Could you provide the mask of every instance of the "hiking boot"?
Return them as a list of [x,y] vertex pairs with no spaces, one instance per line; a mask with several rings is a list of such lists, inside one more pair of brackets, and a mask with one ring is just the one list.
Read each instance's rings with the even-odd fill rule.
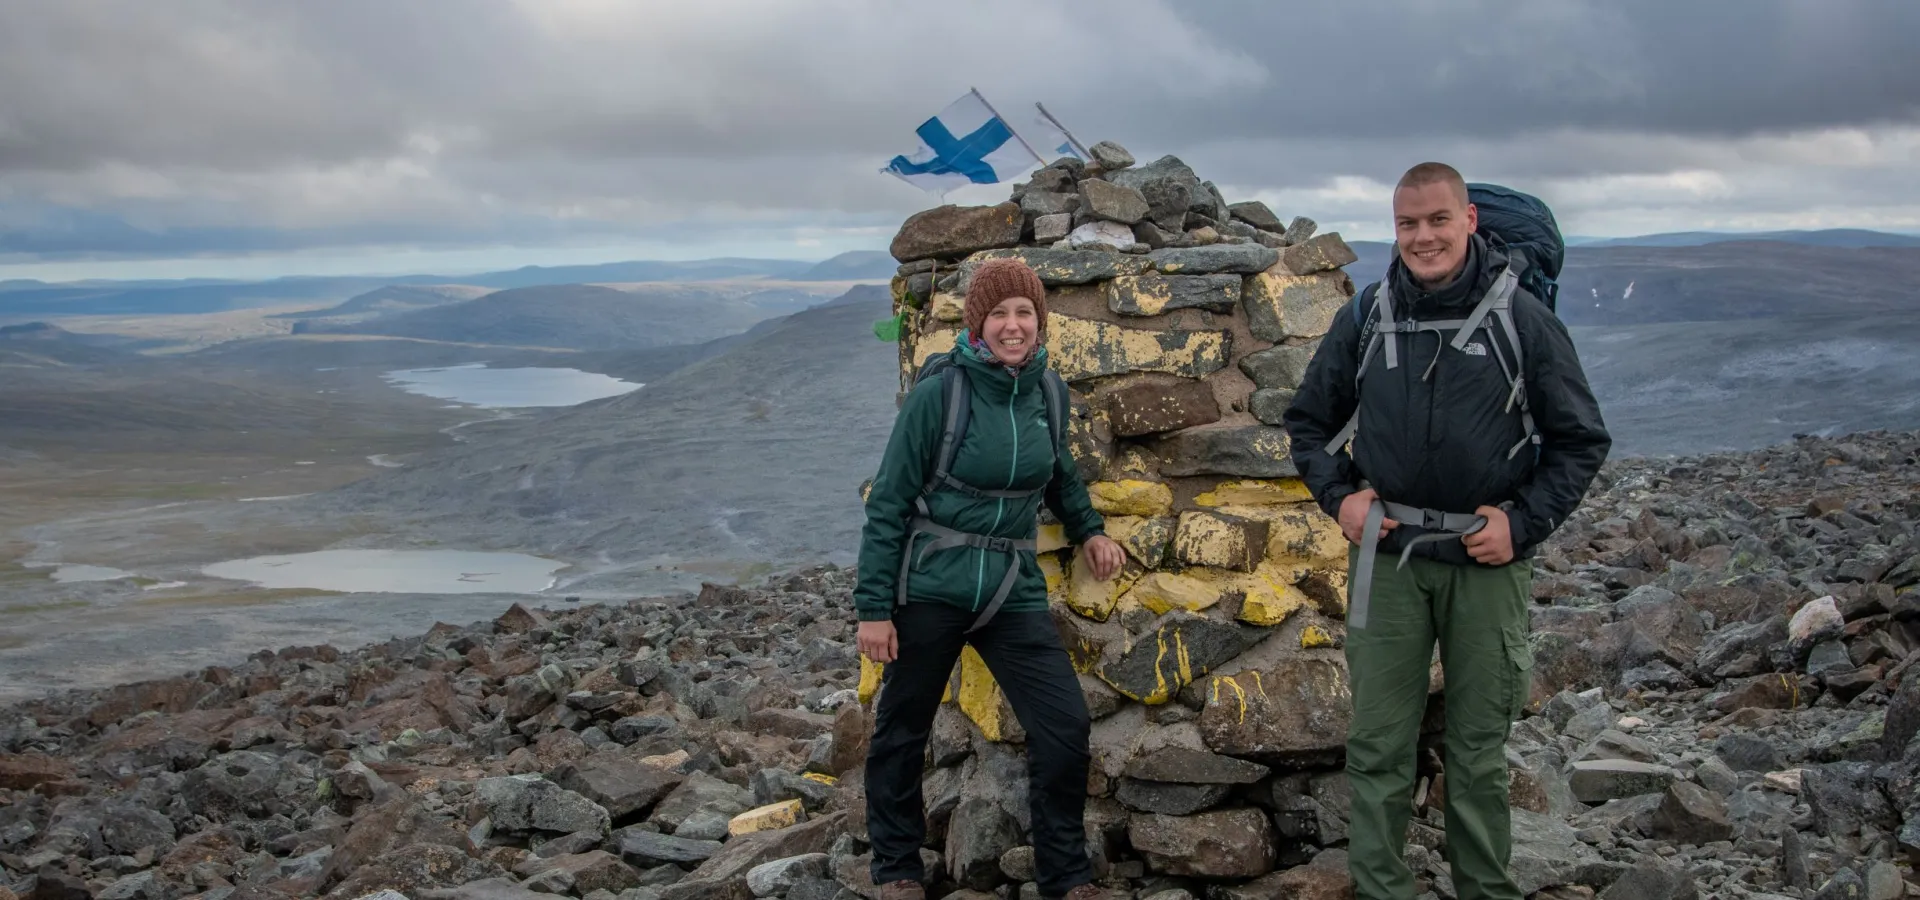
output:
[[1092,883],[1086,883],[1070,889],[1064,896],[1063,900],[1117,900],[1118,895],[1113,892]]
[[[925,900],[926,895],[924,887],[918,882],[909,880],[901,880],[879,886],[879,900]],[[1102,897],[1096,900],[1106,900]]]

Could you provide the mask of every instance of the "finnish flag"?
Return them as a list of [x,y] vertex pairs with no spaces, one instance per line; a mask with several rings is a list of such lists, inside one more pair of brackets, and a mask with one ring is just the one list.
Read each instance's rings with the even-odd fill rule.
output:
[[915,129],[921,145],[913,154],[896,156],[883,171],[930,192],[941,193],[973,184],[992,184],[1014,179],[1038,162],[1037,155],[1024,144],[1001,117],[995,113],[975,90],[955,101]]

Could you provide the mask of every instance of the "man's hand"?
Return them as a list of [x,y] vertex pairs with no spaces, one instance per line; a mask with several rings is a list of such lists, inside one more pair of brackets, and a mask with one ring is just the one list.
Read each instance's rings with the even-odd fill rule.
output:
[[1486,518],[1487,524],[1480,530],[1463,538],[1463,542],[1470,557],[1482,564],[1494,566],[1503,565],[1514,560],[1514,551],[1507,513],[1498,507],[1483,506],[1475,510],[1476,514]]
[[898,650],[897,632],[893,623],[889,619],[875,621],[861,621],[858,626],[856,640],[859,651],[873,661],[879,663],[890,663],[896,658]]
[[1110,581],[1119,571],[1125,563],[1125,552],[1115,541],[1104,535],[1096,535],[1084,545],[1082,552],[1091,565],[1095,578],[1100,581]]
[[[1377,497],[1376,492],[1370,488],[1355,492],[1342,500],[1339,512],[1339,523],[1347,539],[1354,544],[1361,544],[1363,537],[1362,532],[1372,503]],[[1386,532],[1398,527],[1399,523],[1391,518],[1384,518],[1377,537],[1384,538]]]

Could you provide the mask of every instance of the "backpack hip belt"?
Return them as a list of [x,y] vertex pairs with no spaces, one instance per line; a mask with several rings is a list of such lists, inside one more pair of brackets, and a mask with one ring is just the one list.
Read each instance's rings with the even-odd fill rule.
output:
[[1372,576],[1383,518],[1391,518],[1397,522],[1418,527],[1430,532],[1405,541],[1396,569],[1404,569],[1415,547],[1423,544],[1461,538],[1479,531],[1487,524],[1486,517],[1477,514],[1457,513],[1413,507],[1376,498],[1371,504],[1363,528],[1359,557],[1349,592],[1348,627],[1352,629],[1364,629],[1367,624]]

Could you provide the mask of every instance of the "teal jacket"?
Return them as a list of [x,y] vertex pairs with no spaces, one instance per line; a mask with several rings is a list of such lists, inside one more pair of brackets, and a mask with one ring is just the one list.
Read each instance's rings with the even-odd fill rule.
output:
[[[1043,501],[1065,528],[1068,540],[1077,546],[1104,532],[1104,521],[1093,507],[1064,437],[1049,435],[1041,378],[1047,362],[1044,346],[1017,374],[996,363],[983,361],[974,354],[963,331],[959,339],[958,364],[964,366],[971,386],[971,416],[965,439],[956,451],[951,474],[962,482],[982,489],[1027,490],[1046,484],[1045,492],[1025,499],[972,498],[951,489],[937,491],[927,500],[932,521],[954,530],[1012,539],[1035,539],[1039,505]],[[961,547],[930,552],[922,561],[917,548],[936,539],[932,535],[918,534],[913,547],[905,547],[908,521],[934,463],[944,422],[944,402],[938,377],[916,384],[903,404],[866,501],[854,602],[860,620],[887,620],[893,615],[903,552],[915,553],[909,577],[909,600],[941,602],[977,611],[989,603],[1013,559],[1021,568],[1003,611],[1035,611],[1047,609],[1047,587],[1034,554]]]

